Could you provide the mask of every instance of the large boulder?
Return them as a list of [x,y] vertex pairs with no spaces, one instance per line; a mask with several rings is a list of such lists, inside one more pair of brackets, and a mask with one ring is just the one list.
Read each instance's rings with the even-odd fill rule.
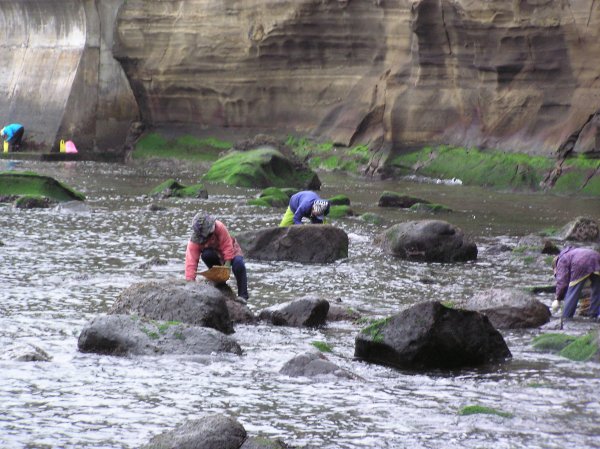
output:
[[430,201],[425,200],[415,197],[407,195],[403,195],[395,192],[388,191],[384,191],[380,197],[378,201],[378,207],[403,208],[409,208],[416,204],[428,204]]
[[412,221],[394,225],[376,237],[374,242],[382,248],[387,254],[404,259],[428,262],[450,262],[474,260],[477,258],[477,246],[463,235],[462,230],[445,221],[439,220],[423,220],[421,221]]
[[262,310],[259,315],[260,319],[271,323],[278,326],[307,327],[316,327],[323,326],[326,322],[329,309],[329,302],[323,299],[312,297],[306,297],[267,308]]
[[246,431],[242,425],[234,419],[221,415],[214,414],[198,419],[187,421],[180,425],[174,429],[155,436],[145,445],[141,449],[240,449],[247,437]]
[[304,190],[320,190],[321,183],[316,173],[305,166],[294,162],[287,158],[275,148],[267,147],[241,152],[235,150],[214,163],[204,177],[206,181],[220,182],[235,186],[256,188],[277,187],[293,187]]
[[247,257],[261,260],[282,261],[288,261],[304,263],[329,263],[339,259],[348,257],[349,238],[344,230],[329,225],[297,225],[288,227],[272,227],[236,234],[236,238],[244,251]]
[[297,355],[284,364],[284,366],[280,369],[280,373],[292,377],[316,377],[329,375],[342,378],[351,379],[357,378],[357,376],[333,363],[324,355],[318,351],[310,351]]
[[118,297],[110,310],[108,314],[134,314],[150,319],[168,321],[178,321],[204,327],[210,327],[226,334],[233,334],[233,328],[226,303],[226,294],[210,284],[202,283],[163,281],[165,282],[145,282],[132,285],[123,291]]
[[7,172],[0,172],[0,195],[9,197],[12,196],[29,196],[44,197],[58,202],[71,201],[75,200],[80,201],[84,200],[85,196],[64,184],[51,177],[28,172],[19,172],[9,171]]
[[398,314],[376,322],[361,331],[355,340],[355,357],[373,363],[405,369],[449,369],[478,366],[488,363],[501,361],[512,356],[502,336],[491,324],[486,316],[476,312],[450,309],[437,302],[426,302],[414,306]]
[[538,327],[547,323],[550,319],[551,313],[548,307],[528,293],[517,289],[491,289],[478,293],[467,300],[463,306],[465,309],[477,311],[487,316],[494,327],[501,329],[513,329]]
[[155,197],[168,198],[174,197],[183,198],[189,198],[208,199],[208,192],[203,184],[197,184],[189,186],[183,185],[174,179],[168,179],[151,190],[150,195]]
[[600,242],[600,228],[598,223],[595,219],[588,217],[580,216],[563,227],[559,234],[562,239],[580,242]]
[[188,354],[207,354],[225,352],[241,355],[242,351],[238,343],[230,337],[212,328],[191,326],[178,322],[172,322],[145,320],[135,316],[127,315],[106,315],[97,317],[84,327],[78,339],[78,347],[80,351],[122,356],[131,355]]

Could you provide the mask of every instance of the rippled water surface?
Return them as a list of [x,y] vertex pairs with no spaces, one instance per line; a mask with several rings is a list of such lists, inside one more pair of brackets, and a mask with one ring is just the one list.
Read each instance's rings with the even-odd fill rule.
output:
[[[414,374],[353,361],[354,338],[361,326],[351,323],[333,323],[320,331],[265,326],[237,326],[234,336],[245,351],[243,356],[117,358],[77,352],[77,339],[84,325],[95,316],[106,312],[122,289],[140,281],[183,277],[183,262],[191,218],[200,208],[217,214],[233,233],[278,224],[283,210],[255,208],[245,203],[258,191],[209,184],[209,200],[154,200],[144,195],[165,179],[176,176],[184,184],[198,183],[202,168],[173,169],[162,165],[131,166],[76,162],[62,163],[20,162],[18,168],[50,175],[85,193],[90,212],[66,213],[56,209],[22,211],[0,204],[0,346],[3,352],[16,345],[35,344],[53,356],[51,362],[22,362],[0,359],[0,448],[138,448],[153,436],[184,422],[213,412],[236,417],[251,435],[279,438],[290,444],[332,448],[600,448],[599,366],[592,363],[579,363],[531,350],[530,341],[540,330],[502,332],[514,356],[510,362],[486,369],[444,373]],[[488,249],[502,245],[518,246],[521,237],[548,228],[561,226],[575,216],[585,214],[600,218],[598,200],[493,192],[469,187],[403,182],[368,181],[322,173],[324,197],[345,192],[351,199],[354,212],[377,212],[391,223],[431,216],[375,207],[383,190],[403,192],[449,206],[455,211],[442,217],[464,229],[478,244],[480,256],[476,262],[464,264],[420,264],[390,259],[373,247],[371,239],[385,228],[351,218],[335,221],[350,237],[350,258],[326,266],[247,260],[252,308],[256,313],[264,307],[313,293],[362,311],[365,316],[380,318],[422,300],[459,300],[483,289],[551,283],[549,266],[509,253],[502,256]],[[333,349],[330,359],[360,376],[363,380],[289,378],[277,372],[290,357],[312,348],[313,341],[326,341]],[[512,419],[491,415],[458,416],[458,410],[465,405],[485,405],[513,414]],[[168,264],[143,270],[138,266],[157,255]],[[167,210],[151,213],[146,207],[155,202]],[[552,297],[541,295],[539,299],[549,304]]]

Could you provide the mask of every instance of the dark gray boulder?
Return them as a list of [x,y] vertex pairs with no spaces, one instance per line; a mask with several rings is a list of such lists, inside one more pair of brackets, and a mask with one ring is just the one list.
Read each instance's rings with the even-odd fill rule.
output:
[[352,379],[357,379],[356,375],[338,366],[329,360],[320,351],[310,351],[298,355],[286,362],[279,373],[292,377],[313,377],[330,375],[341,378]]
[[204,327],[210,327],[229,335],[234,332],[226,302],[226,294],[209,283],[177,281],[164,281],[162,282],[145,282],[132,285],[123,291],[118,297],[110,310],[108,314],[133,314],[150,319],[166,321],[178,321]]
[[404,259],[427,262],[452,262],[473,260],[477,259],[477,246],[463,235],[462,230],[445,221],[439,220],[423,220],[421,221],[412,221],[394,225],[376,237],[374,243],[382,248],[385,253]]
[[249,437],[239,449],[297,449],[290,446],[278,439],[276,440],[266,439],[268,438]]
[[565,240],[580,242],[600,242],[600,227],[597,221],[590,217],[580,216],[563,227],[563,228],[559,233],[559,237]]
[[339,259],[348,257],[349,238],[345,231],[330,225],[296,225],[288,227],[274,227],[240,233],[235,236],[247,257],[261,260],[286,261],[305,263],[329,263]]
[[429,201],[407,195],[402,195],[395,192],[387,191],[383,192],[378,201],[378,206],[381,207],[408,208],[409,208],[416,204],[428,204]]
[[464,309],[477,311],[487,316],[494,327],[498,329],[514,329],[539,327],[549,322],[551,315],[549,308],[530,294],[517,289],[490,289],[485,291],[477,293],[461,305]]
[[223,352],[241,355],[242,351],[239,345],[236,341],[222,333],[211,328],[199,327],[192,326],[177,322],[146,320],[130,315],[107,315],[97,317],[84,327],[78,339],[78,349],[82,352],[123,356],[132,355],[192,354],[207,354]]
[[210,415],[199,419],[187,421],[170,431],[165,432],[154,437],[145,445],[140,449],[239,449],[247,438],[247,434],[244,428],[237,420],[221,415]]
[[327,317],[327,321],[331,322],[338,321],[355,321],[360,320],[362,316],[360,312],[349,307],[330,303],[328,312]]
[[398,368],[418,370],[425,369],[450,369],[479,366],[487,363],[502,361],[512,356],[502,336],[491,324],[486,316],[476,312],[450,309],[437,302],[427,302],[419,304],[390,317],[376,322],[361,331],[355,340],[355,357],[369,362]]
[[326,322],[329,309],[329,302],[323,299],[312,297],[307,297],[267,308],[262,310],[259,315],[260,320],[267,321],[278,326],[307,327],[316,327],[323,326]]

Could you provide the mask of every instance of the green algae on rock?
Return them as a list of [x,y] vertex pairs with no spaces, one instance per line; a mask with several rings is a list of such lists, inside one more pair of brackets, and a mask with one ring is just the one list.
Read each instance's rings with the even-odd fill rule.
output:
[[206,161],[211,162],[217,160],[221,152],[232,148],[232,143],[214,138],[206,138],[200,139],[192,136],[186,135],[181,136],[176,139],[169,140],[159,133],[154,132],[144,135],[136,144],[135,149],[132,154],[133,159],[155,158],[164,159],[177,159],[202,162]]
[[543,187],[551,172],[555,171],[556,160],[547,157],[505,152],[497,150],[481,150],[474,148],[439,146],[435,148],[425,147],[419,151],[401,154],[394,157],[387,163],[388,168],[401,175],[416,173],[426,176],[445,179],[458,178],[466,185],[475,185],[503,189],[530,190],[535,191],[545,189],[557,193],[579,193],[592,196],[600,196],[600,160],[583,157],[569,158],[562,162],[558,175],[552,186]]
[[220,182],[235,186],[260,188],[273,187],[295,187],[300,189],[319,190],[321,183],[317,175],[311,170],[303,166],[299,166],[288,159],[280,152],[271,148],[262,148],[243,152],[235,151],[216,161],[211,167],[204,177],[204,181]]
[[533,343],[534,348],[545,351],[553,352],[557,353],[561,356],[574,361],[586,361],[594,359],[598,359],[598,332],[592,332],[579,337],[562,334],[544,334],[534,338]]
[[495,415],[506,418],[513,418],[513,414],[489,407],[478,405],[469,405],[471,406],[466,406],[460,409],[458,413],[459,415],[464,416],[476,414],[488,414]]
[[248,204],[251,205],[263,207],[287,207],[292,194],[296,193],[297,189],[282,189],[275,187],[268,187],[260,193],[258,198],[252,199],[248,201]]
[[208,198],[208,193],[203,184],[197,184],[190,186],[184,186],[174,179],[168,179],[153,189],[150,193],[151,196],[161,196],[165,198],[173,197],[186,198],[199,198],[204,199]]
[[22,172],[6,171],[0,173],[0,196],[16,196],[45,197],[60,202],[71,201],[75,200],[80,201],[85,201],[85,196],[81,193],[62,183],[51,177],[41,175],[31,172]]

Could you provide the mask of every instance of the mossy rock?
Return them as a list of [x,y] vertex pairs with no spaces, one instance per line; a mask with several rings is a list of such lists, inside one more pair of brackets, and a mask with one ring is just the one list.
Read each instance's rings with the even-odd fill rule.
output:
[[415,212],[426,212],[435,214],[444,213],[451,213],[452,209],[440,204],[428,203],[415,203],[408,209]]
[[386,222],[385,218],[380,215],[374,213],[368,212],[363,214],[358,217],[365,222],[377,225],[382,225]]
[[532,344],[535,349],[547,352],[558,352],[560,351],[575,341],[577,337],[564,334],[550,333],[548,334],[543,334],[535,337]]
[[350,206],[351,203],[349,198],[345,195],[341,194],[332,197],[328,199],[329,203],[333,206],[341,205]]
[[334,219],[342,218],[350,216],[353,216],[354,214],[350,206],[341,205],[339,206],[330,206],[330,210],[328,216],[327,214],[327,218]]
[[211,162],[217,160],[221,152],[232,148],[232,143],[211,137],[201,139],[188,135],[184,135],[173,140],[169,140],[158,132],[152,132],[141,137],[136,144],[135,149],[131,156],[135,159],[153,158],[166,159],[175,159],[200,162]]
[[174,179],[168,179],[153,189],[149,194],[152,196],[161,196],[165,198],[173,197],[184,198],[199,198],[204,199],[208,198],[208,193],[203,184],[197,184],[190,186],[185,186],[181,184]]
[[596,357],[598,353],[598,334],[593,332],[578,338],[559,352],[559,355],[574,361],[587,361]]
[[[258,198],[249,200],[248,204],[256,206],[265,207],[277,207],[275,208],[287,207],[289,203],[290,196],[287,191],[291,189],[280,189],[276,187],[269,187],[261,192]],[[292,188],[291,190],[295,192]]]
[[[476,185],[502,189],[539,191],[541,183],[554,168],[556,161],[552,158],[492,150],[482,151],[476,148],[468,148],[440,146],[435,148],[427,147],[419,151],[399,155],[391,158],[388,167],[402,175],[414,173],[435,178],[458,178],[466,185]],[[594,196],[600,196],[600,176],[598,171],[600,161],[583,157],[564,160],[561,174],[550,191],[558,193],[578,193]]]
[[14,203],[14,207],[18,209],[25,209],[46,208],[50,208],[58,202],[47,197],[33,196],[25,195],[17,198]]
[[85,196],[64,184],[51,177],[40,175],[30,172],[18,172],[11,171],[7,172],[0,172],[0,196],[10,196],[14,195],[19,196],[42,197],[59,202],[74,201],[72,200],[85,201]]
[[270,148],[263,148],[244,152],[234,151],[214,163],[204,177],[204,181],[210,181],[224,183],[235,186],[260,188],[273,187],[295,187],[299,189],[319,190],[321,183],[316,173],[305,167],[298,167],[277,150]]
[[471,405],[463,407],[459,410],[458,414],[462,416],[466,416],[476,414],[489,414],[498,416],[506,418],[513,418],[513,414],[489,407],[478,405]]
[[429,201],[408,195],[403,195],[396,192],[388,191],[384,191],[380,197],[378,201],[378,206],[381,207],[408,208],[409,208],[416,204],[428,204]]

